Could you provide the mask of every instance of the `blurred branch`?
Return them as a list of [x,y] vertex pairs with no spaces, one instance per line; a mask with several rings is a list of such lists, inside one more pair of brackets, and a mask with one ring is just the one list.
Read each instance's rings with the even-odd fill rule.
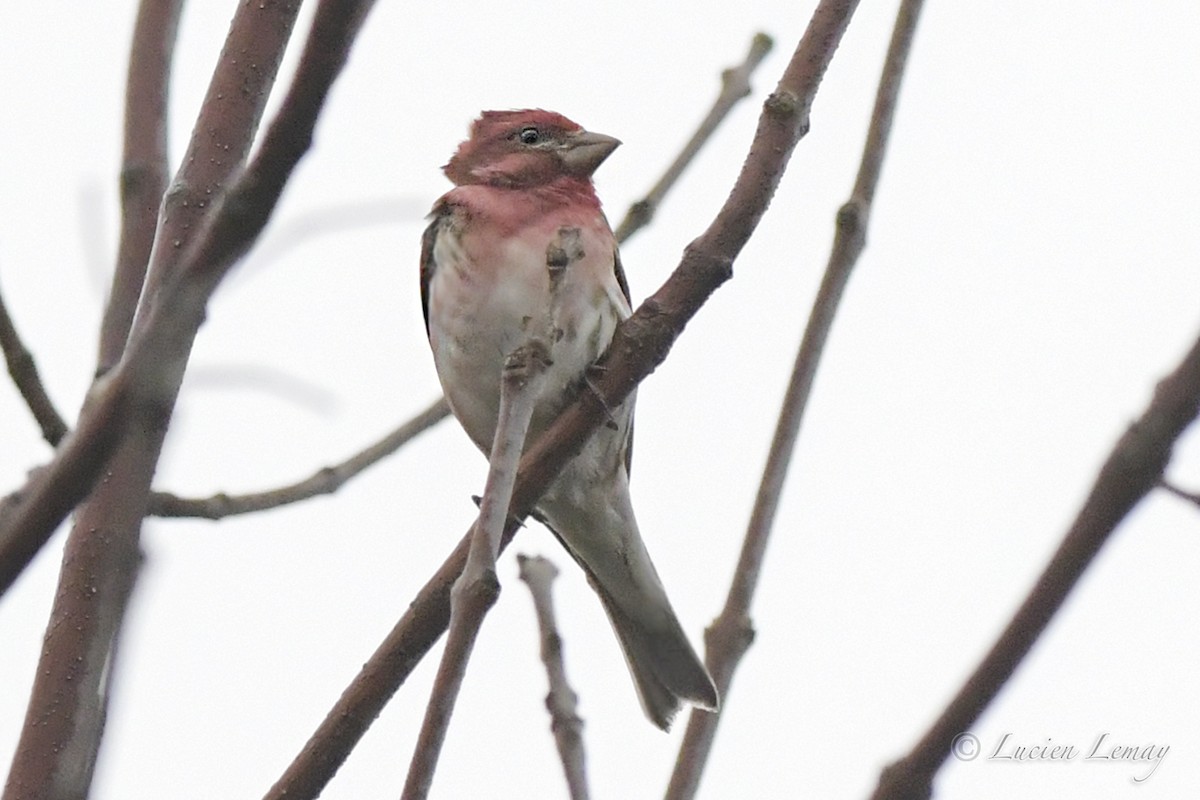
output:
[[518,465],[536,404],[546,377],[546,369],[550,363],[548,346],[541,339],[532,338],[506,357],[501,378],[498,419],[489,458],[489,471],[478,518],[473,529],[466,563],[451,592],[449,631],[402,795],[402,800],[422,800],[428,796],[439,756],[474,644],[485,617],[497,599],[500,589],[495,566],[508,516]]
[[232,390],[274,397],[282,402],[318,415],[328,415],[334,412],[338,405],[338,396],[332,389],[302,375],[262,363],[238,363],[224,361],[220,363],[199,364],[194,363],[190,366],[186,386],[193,391],[216,390]]
[[162,517],[196,517],[213,520],[219,520],[230,516],[272,509],[321,495],[334,493],[346,483],[446,417],[450,411],[443,397],[439,399],[378,441],[343,462],[322,468],[304,480],[269,491],[240,495],[221,493],[205,498],[186,498],[165,492],[154,492],[151,496],[149,514]]
[[631,205],[615,233],[618,242],[622,243],[643,227],[650,223],[663,199],[736,104],[751,93],[750,76],[770,51],[773,46],[773,39],[764,33],[758,33],[753,38],[745,60],[740,65],[721,71],[722,85],[719,95],[703,121],[666,171],[645,197]]
[[426,212],[413,197],[397,196],[342,203],[310,210],[273,223],[273,231],[265,236],[245,266],[249,271],[277,260],[311,239],[350,230],[376,225],[393,225],[406,219],[420,220]]
[[562,639],[558,631],[553,602],[552,583],[559,573],[551,561],[541,556],[533,557],[518,555],[519,577],[528,585],[534,604],[540,636],[540,654],[547,672],[549,689],[545,702],[551,716],[551,728],[563,766],[571,800],[587,800],[589,793],[586,777],[585,758],[582,735],[583,722],[577,711],[578,697],[567,680],[563,654]]
[[1177,368],[1159,383],[1149,406],[1118,441],[1101,468],[1090,493],[1060,545],[1002,634],[935,723],[909,754],[884,769],[872,800],[921,800],[932,796],[932,778],[950,753],[954,738],[972,727],[1024,659],[1122,519],[1160,482],[1176,440],[1200,413],[1200,339],[1196,341]]
[[[857,0],[822,0],[774,93],[766,100],[749,154],[728,199],[709,228],[687,248],[680,263],[666,283],[619,326],[598,370],[590,377],[594,392],[583,392],[530,447],[522,459],[509,518],[523,518],[564,464],[577,453],[605,419],[605,409],[618,407],[639,382],[662,363],[679,333],[708,297],[732,275],[732,264],[761,218],[783,174],[793,149],[808,129],[810,105],[857,4]],[[447,627],[450,588],[463,569],[469,544],[468,534],[417,595],[410,606],[327,715],[304,748],[265,797],[277,800],[316,798],[379,712]],[[518,525],[509,521],[502,546],[510,540]]]
[[183,0],[169,0],[165,2],[141,2],[136,19],[127,75],[124,120],[124,142],[120,180],[120,195],[122,206],[120,243],[110,293],[101,326],[97,374],[104,374],[118,361],[123,351],[142,290],[156,231],[159,209],[168,185],[168,160],[167,121],[171,65]]
[[7,310],[2,293],[0,293],[0,347],[3,351],[9,374],[40,428],[44,439],[52,445],[57,445],[69,429],[67,425],[54,406],[45,389],[32,354],[23,343]]
[[723,610],[706,633],[706,664],[716,683],[722,702],[722,713],[692,713],[665,797],[675,800],[695,797],[723,711],[727,708],[733,675],[754,637],[750,611],[782,491],[820,360],[845,288],[865,245],[870,214],[897,106],[900,89],[923,0],[904,0],[899,8],[878,87],[857,177],[849,199],[838,212],[834,240],[824,275],[797,354],[732,583]]
[[1189,492],[1172,484],[1164,478],[1158,482],[1158,487],[1163,489],[1179,498],[1196,505],[1200,507],[1200,493],[1196,492]]

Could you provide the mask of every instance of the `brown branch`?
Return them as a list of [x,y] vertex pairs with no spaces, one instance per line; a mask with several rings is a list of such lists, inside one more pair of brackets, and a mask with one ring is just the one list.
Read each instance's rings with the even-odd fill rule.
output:
[[934,724],[908,755],[884,769],[872,798],[876,800],[912,800],[931,797],[933,777],[947,757],[956,736],[970,729],[1018,667],[1122,519],[1159,483],[1177,438],[1200,414],[1200,339],[1197,340],[1176,369],[1159,383],[1149,406],[1118,441],[1104,463],[1085,502],[1053,557],[997,641]]
[[64,438],[54,459],[47,465],[31,472],[26,484],[6,497],[0,522],[0,596],[5,593],[63,520],[88,494],[124,432],[129,417],[126,387],[115,385],[110,381],[100,381],[91,390],[80,425]]
[[585,800],[589,797],[582,734],[583,722],[577,711],[578,697],[567,680],[560,636],[554,612],[552,585],[559,572],[551,561],[543,557],[528,557],[518,554],[519,578],[528,585],[534,604],[540,637],[540,655],[547,672],[549,689],[545,702],[551,716],[551,728],[563,767],[571,800]]
[[712,108],[672,163],[645,197],[631,205],[615,233],[618,242],[623,242],[651,222],[662,200],[737,103],[751,94],[750,77],[773,47],[773,39],[764,33],[758,33],[753,38],[745,60],[740,65],[721,71],[722,86]]
[[220,493],[204,498],[186,498],[165,492],[152,492],[149,511],[151,515],[165,517],[195,517],[213,520],[276,508],[326,494],[332,494],[360,473],[387,457],[449,415],[449,408],[444,399],[440,398],[425,409],[376,442],[342,462],[320,469],[304,480],[268,491],[239,495]]
[[[732,263],[762,217],[798,140],[807,132],[812,100],[857,4],[857,0],[822,0],[774,94],[766,101],[748,157],[728,199],[709,229],[686,249],[682,261],[665,284],[617,329],[615,337],[591,382],[596,392],[584,392],[531,446],[522,459],[509,517],[522,518],[568,459],[575,455],[605,418],[605,408],[616,408],[641,380],[661,363],[679,332],[712,292],[731,275]],[[316,797],[379,712],[447,627],[450,587],[462,570],[470,540],[466,537],[425,585],[409,607],[266,797],[279,800]],[[505,532],[506,544],[517,528],[511,521]]]
[[245,269],[256,269],[282,258],[290,251],[306,244],[310,239],[371,226],[383,225],[394,226],[399,220],[421,218],[426,212],[419,201],[410,196],[393,196],[358,200],[330,205],[297,214],[289,218],[276,220],[272,224],[272,231],[264,236],[248,260]]
[[[340,463],[321,468],[304,480],[268,491],[239,495],[220,493],[204,498],[189,498],[166,492],[151,492],[148,513],[152,516],[180,518],[185,517],[219,520],[227,517],[272,509],[337,491],[348,482],[448,416],[450,411],[443,397],[439,399],[378,441]],[[0,499],[0,526],[21,498],[18,492]],[[38,471],[46,469],[43,465]]]
[[[89,492],[129,420],[128,409],[139,409],[139,424],[151,427],[165,422],[183,372],[194,336],[203,320],[207,300],[240,255],[244,254],[264,227],[293,168],[310,146],[316,117],[373,0],[321,0],[292,86],[253,160],[219,202],[216,212],[203,220],[193,246],[175,248],[173,239],[154,252],[184,251],[176,269],[151,270],[142,306],[126,353],[117,367],[96,384],[77,430],[67,440],[50,466],[19,491],[22,498],[0,527],[0,594],[63,518]],[[245,82],[268,70],[271,60],[245,57],[276,37],[281,25],[272,25],[269,37],[246,46],[233,61],[247,68],[234,90],[260,102],[266,93]],[[238,6],[243,13],[279,13],[280,1]],[[211,159],[222,164],[229,154],[224,142],[207,137],[221,151]],[[201,113],[230,113],[224,105],[206,103]],[[169,217],[177,204],[169,197],[163,210]],[[212,186],[207,179],[183,186]],[[294,4],[281,3],[288,13],[295,13]],[[213,203],[203,198],[200,202],[211,211]],[[206,163],[209,159],[197,158],[187,163]]]
[[[898,100],[899,91],[923,0],[904,0],[899,9],[878,87],[858,175],[849,200],[838,212],[835,236],[825,272],[797,354],[725,607],[706,633],[706,664],[716,683],[723,708],[727,708],[733,675],[754,637],[750,611],[782,491],[820,360],[837,310],[851,274],[865,246],[870,213]],[[692,713],[665,797],[675,800],[695,797],[722,713]]]
[[167,189],[168,163],[167,118],[171,65],[183,0],[147,1],[140,3],[134,29],[127,76],[124,121],[124,144],[120,182],[122,210],[120,243],[109,297],[101,327],[97,374],[104,374],[117,362],[122,354],[142,289],[153,246],[160,204]]
[[1158,487],[1163,489],[1181,499],[1187,501],[1200,507],[1200,492],[1189,492],[1181,488],[1176,486],[1165,479],[1161,479],[1158,484]]
[[439,756],[474,644],[485,617],[497,599],[500,588],[495,568],[508,515],[519,460],[550,361],[548,348],[542,340],[531,339],[506,357],[501,379],[498,419],[490,456],[490,465],[479,515],[471,536],[471,543],[464,568],[452,590],[449,631],[402,795],[402,800],[422,800],[428,796]]
[[2,293],[0,293],[0,348],[3,352],[9,374],[42,432],[43,438],[52,445],[57,445],[69,430],[67,425],[54,406],[45,389],[32,354],[26,347],[19,335],[6,307]]
[[[69,486],[43,480],[38,490],[52,498],[82,499],[107,461],[107,473],[78,511],[66,545],[63,565],[24,726],[3,797],[82,797],[87,796],[108,710],[103,682],[112,673],[115,648],[137,572],[141,523],[146,511],[150,485],[207,295],[197,296],[193,285],[182,303],[159,289],[201,269],[180,255],[195,252],[189,245],[200,217],[211,214],[206,197],[217,197],[248,152],[298,12],[298,3],[267,1],[239,6],[212,79],[184,163],[163,208],[147,279],[147,298],[166,294],[171,312],[138,328],[131,342],[131,351],[85,406],[77,431],[67,439],[46,474],[53,478],[64,463],[90,458],[96,472]],[[28,553],[30,541],[40,544],[58,522],[40,530],[20,525],[28,522],[27,503],[7,520]],[[111,429],[94,430],[95,417],[113,416]],[[95,439],[106,445],[117,445],[110,459]],[[140,343],[143,356],[131,355]]]

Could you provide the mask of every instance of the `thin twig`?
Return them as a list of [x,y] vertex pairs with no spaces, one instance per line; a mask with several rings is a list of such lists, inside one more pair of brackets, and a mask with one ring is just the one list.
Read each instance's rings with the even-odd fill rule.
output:
[[[377,441],[340,463],[321,468],[307,478],[292,484],[261,492],[238,495],[219,493],[203,498],[190,498],[167,492],[151,492],[148,515],[171,518],[200,518],[214,520],[276,508],[322,495],[335,493],[347,483],[447,417],[450,410],[442,397]],[[7,515],[13,512],[22,500],[21,489],[0,499],[0,527],[4,526]],[[44,464],[31,472],[40,472],[48,468]]]
[[[923,0],[905,0],[899,9],[879,84],[858,174],[851,196],[838,213],[835,236],[827,267],[799,347],[725,607],[706,633],[706,664],[714,678],[725,710],[734,674],[754,636],[750,610],[787,473],[821,357],[840,301],[852,272],[864,248],[870,213],[894,116],[903,75]],[[722,713],[692,713],[665,797],[673,800],[695,797]]]
[[68,427],[50,399],[40,376],[33,356],[20,337],[6,307],[2,293],[0,293],[0,345],[6,361],[9,374],[40,428],[44,439],[55,447],[68,432]]
[[398,220],[421,218],[426,212],[418,200],[408,195],[358,200],[344,203],[333,204],[297,214],[288,218],[272,221],[272,231],[265,235],[243,267],[243,273],[253,271],[280,259],[294,249],[304,246],[309,240],[346,231],[381,225],[395,226]]
[[475,525],[465,566],[452,591],[449,632],[401,799],[420,800],[428,796],[436,766],[472,650],[485,616],[495,602],[500,589],[495,569],[521,454],[549,361],[549,352],[544,342],[533,338],[507,357],[502,374],[498,420],[491,451],[489,471],[478,519]]
[[[725,204],[708,230],[685,251],[682,261],[665,284],[620,326],[591,382],[595,392],[583,392],[527,450],[521,463],[509,518],[524,517],[553,478],[605,420],[605,409],[618,407],[638,383],[664,360],[675,338],[707,298],[731,275],[732,263],[761,219],[796,145],[808,129],[810,104],[857,5],[857,0],[822,0],[775,93],[765,102],[757,132],[742,171]],[[363,667],[290,766],[265,796],[274,800],[296,800],[316,797],[390,698],[447,627],[450,588],[463,569],[470,540],[465,536],[436,573],[427,581],[400,620]],[[518,526],[510,520],[502,546],[511,538]]]
[[751,93],[750,76],[773,48],[773,40],[766,33],[758,33],[753,38],[745,60],[739,65],[723,70],[721,74],[722,84],[718,96],[709,112],[671,164],[645,197],[631,205],[614,234],[620,244],[651,222],[662,200],[718,128],[735,105]]
[[1181,488],[1176,486],[1164,478],[1158,482],[1158,487],[1163,489],[1179,498],[1196,505],[1200,508],[1200,492],[1189,492]]
[[551,717],[551,728],[563,767],[571,800],[587,800],[589,793],[586,775],[586,762],[582,734],[583,722],[578,713],[578,697],[567,680],[563,654],[562,639],[558,631],[553,602],[552,585],[559,572],[550,560],[540,556],[532,557],[518,555],[519,577],[528,585],[534,604],[540,637],[540,655],[547,672],[549,688],[545,703]]
[[1089,494],[1061,544],[999,638],[931,728],[907,756],[885,768],[872,800],[924,800],[932,796],[932,778],[950,753],[955,738],[972,727],[1024,659],[1117,526],[1142,499],[1159,484],[1177,438],[1200,414],[1200,337],[1174,371],[1159,383],[1147,410],[1121,436],[1101,468]]
[[342,462],[320,469],[304,480],[268,491],[238,495],[220,493],[204,498],[186,498],[165,492],[154,492],[151,496],[149,514],[162,517],[191,517],[218,520],[231,516],[272,509],[322,495],[334,493],[359,474],[388,456],[449,415],[449,408],[444,399],[439,399],[376,442]]

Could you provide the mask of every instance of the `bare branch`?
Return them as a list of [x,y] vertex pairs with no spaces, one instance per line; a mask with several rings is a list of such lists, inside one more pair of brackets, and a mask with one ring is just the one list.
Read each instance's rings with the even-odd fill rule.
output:
[[266,234],[244,266],[245,270],[252,270],[280,259],[290,251],[301,246],[311,239],[363,227],[381,225],[395,225],[398,220],[422,218],[426,211],[415,198],[404,196],[358,200],[326,206],[273,222],[272,231]]
[[167,189],[168,171],[167,113],[172,59],[183,0],[169,0],[165,2],[144,2],[140,4],[133,34],[127,78],[124,121],[124,146],[120,183],[122,210],[120,243],[109,297],[101,327],[97,374],[104,374],[117,362],[122,354],[142,289],[153,246],[160,204]]
[[535,609],[541,641],[540,653],[547,672],[549,689],[545,702],[551,716],[551,728],[565,773],[571,800],[585,800],[589,797],[582,734],[583,722],[577,711],[578,697],[567,680],[562,650],[562,640],[558,630],[553,603],[552,585],[559,572],[551,561],[541,556],[533,557],[518,555],[519,576],[529,587]]
[[1118,441],[1101,468],[1090,493],[1060,545],[1007,627],[938,719],[908,755],[884,769],[872,800],[914,800],[932,796],[932,778],[950,753],[955,737],[971,728],[1023,660],[1107,540],[1126,515],[1159,484],[1177,438],[1200,414],[1200,339],[1196,340],[1177,368],[1159,383],[1149,406]]
[[[735,670],[754,638],[750,610],[786,476],[824,347],[848,280],[865,245],[866,231],[898,100],[899,91],[923,0],[904,0],[899,9],[877,91],[858,176],[850,198],[838,213],[836,232],[827,267],[799,348],[730,590],[723,610],[706,633],[706,663],[717,685],[725,709]],[[695,797],[722,713],[692,714],[665,797],[675,800]]]
[[1179,498],[1196,505],[1200,508],[1200,492],[1189,492],[1176,486],[1165,479],[1159,481],[1158,486]]
[[382,460],[449,415],[449,408],[444,399],[439,399],[375,443],[342,462],[322,468],[304,480],[268,491],[241,495],[218,494],[205,498],[186,498],[165,492],[154,492],[151,496],[149,514],[163,517],[195,517],[213,520],[276,508],[325,494],[332,494],[360,473]]
[[44,439],[52,445],[57,445],[69,430],[67,425],[54,406],[45,389],[32,354],[23,343],[7,310],[2,293],[0,293],[0,347],[3,351],[9,373],[40,428]]
[[[176,300],[158,322],[137,324],[127,357],[93,388],[76,431],[65,440],[50,468],[35,479],[36,492],[64,513],[87,494],[66,544],[63,565],[23,730],[5,791],[5,800],[31,796],[84,797],[88,794],[107,711],[106,675],[111,675],[116,644],[140,560],[139,539],[150,486],[207,294],[197,293],[195,283],[184,283],[185,299]],[[150,302],[175,299],[159,288],[200,270],[179,255],[196,251],[188,246],[200,217],[211,214],[205,192],[216,196],[247,154],[298,12],[298,3],[266,1],[239,5],[171,197],[164,203],[145,291]],[[32,555],[62,518],[53,519],[40,504],[23,502],[10,517],[0,557],[8,573],[10,546],[15,539],[18,553]],[[86,465],[92,473],[76,472],[71,483],[61,482],[64,465]],[[105,464],[108,473],[93,491],[91,486]],[[109,417],[113,424],[96,429],[96,420]],[[140,343],[142,355],[132,355]]]
[[773,47],[773,39],[764,33],[758,33],[753,38],[745,60],[740,65],[723,70],[721,90],[711,109],[692,136],[659,180],[644,198],[631,205],[615,233],[618,242],[623,242],[651,222],[662,200],[736,104],[751,93],[749,78]]
[[[373,0],[323,0],[319,5],[297,73],[280,110],[256,154],[211,215],[203,220],[194,244],[185,248],[186,240],[167,239],[155,252],[185,251],[177,266],[151,270],[143,303],[127,351],[119,365],[95,385],[79,426],[46,470],[37,474],[19,493],[22,498],[0,527],[0,594],[71,509],[89,492],[129,421],[127,408],[150,415],[143,426],[165,425],[196,333],[204,318],[206,301],[238,258],[245,253],[268,220],[290,173],[311,143],[317,115]],[[271,58],[246,58],[277,38],[281,25],[274,25],[269,35],[244,46],[241,59],[228,59],[248,70],[237,87],[256,86],[261,74],[270,72]],[[294,4],[281,1],[238,6],[245,13],[277,13],[277,5],[294,14]],[[205,105],[201,113],[227,114],[223,100]],[[211,160],[222,162],[228,155],[225,141],[211,141],[221,151]],[[266,89],[250,89],[246,95],[265,102]],[[212,180],[199,179],[187,186],[213,187]],[[170,198],[163,207],[168,216],[175,212]],[[202,156],[184,164],[209,162]]]
[[[604,421],[606,408],[617,408],[630,391],[664,359],[675,337],[712,292],[731,275],[731,265],[761,218],[796,145],[807,130],[812,100],[857,4],[857,0],[822,0],[775,93],[766,101],[750,154],[724,206],[706,233],[688,247],[679,266],[661,289],[620,326],[591,382],[595,392],[583,392],[529,448],[522,459],[509,517],[520,518],[526,515],[549,482]],[[466,537],[425,585],[409,607],[266,797],[281,800],[316,797],[394,692],[447,627],[450,589],[464,566],[470,539]],[[510,521],[502,545],[514,535],[517,525]]]
[[546,343],[532,338],[506,358],[501,379],[499,414],[490,457],[490,465],[479,515],[472,534],[466,564],[452,591],[449,632],[401,799],[420,800],[428,796],[436,766],[471,653],[485,616],[495,602],[500,589],[495,566],[508,516],[518,464],[550,359]]

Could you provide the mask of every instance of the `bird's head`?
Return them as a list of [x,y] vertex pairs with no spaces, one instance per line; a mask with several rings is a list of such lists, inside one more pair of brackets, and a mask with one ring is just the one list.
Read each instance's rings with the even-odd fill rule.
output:
[[567,176],[588,180],[600,164],[621,144],[613,137],[586,131],[576,123],[557,113],[538,109],[507,111],[486,111],[472,124],[469,138],[461,144],[443,170],[449,179],[457,185],[482,184],[518,188],[543,185]]

